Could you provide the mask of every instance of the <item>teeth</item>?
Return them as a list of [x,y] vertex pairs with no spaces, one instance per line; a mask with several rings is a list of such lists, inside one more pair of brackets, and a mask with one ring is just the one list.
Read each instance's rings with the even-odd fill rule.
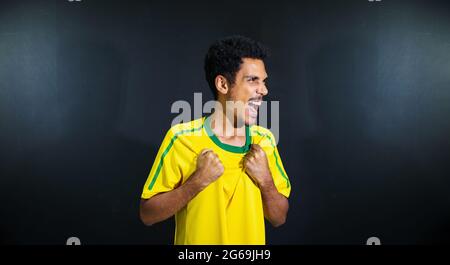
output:
[[249,105],[260,106],[262,102],[260,101],[251,101],[250,100]]
[[249,101],[248,103],[250,114],[251,115],[249,116],[256,117],[257,113],[258,113],[258,109],[261,104],[261,102],[259,101]]

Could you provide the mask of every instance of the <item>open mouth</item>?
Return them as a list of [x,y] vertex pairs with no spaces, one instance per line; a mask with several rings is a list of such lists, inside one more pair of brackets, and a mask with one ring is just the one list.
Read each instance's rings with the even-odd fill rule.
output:
[[248,105],[249,115],[254,118],[257,117],[258,111],[258,109],[262,102],[261,100],[251,100],[246,104]]

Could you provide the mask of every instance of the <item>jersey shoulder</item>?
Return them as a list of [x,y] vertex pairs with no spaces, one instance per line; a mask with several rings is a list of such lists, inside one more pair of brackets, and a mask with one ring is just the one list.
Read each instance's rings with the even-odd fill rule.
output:
[[176,124],[171,127],[168,132],[171,136],[179,136],[183,135],[184,136],[195,135],[195,134],[200,132],[203,127],[203,125],[204,117],[182,123]]
[[276,140],[273,134],[269,129],[262,126],[256,125],[252,125],[250,128],[251,138],[252,136],[252,142],[256,144],[265,144],[269,145],[273,147],[276,146]]

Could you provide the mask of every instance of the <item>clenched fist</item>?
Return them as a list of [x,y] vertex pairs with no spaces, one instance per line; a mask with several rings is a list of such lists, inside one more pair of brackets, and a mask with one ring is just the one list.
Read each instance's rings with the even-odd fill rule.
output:
[[256,183],[260,188],[273,184],[272,176],[271,175],[266,154],[260,146],[256,144],[252,144],[250,149],[248,153],[244,156],[243,164],[247,173]]
[[197,158],[197,167],[194,178],[197,181],[201,188],[204,188],[219,178],[224,172],[224,168],[221,162],[216,154],[210,149],[203,149]]

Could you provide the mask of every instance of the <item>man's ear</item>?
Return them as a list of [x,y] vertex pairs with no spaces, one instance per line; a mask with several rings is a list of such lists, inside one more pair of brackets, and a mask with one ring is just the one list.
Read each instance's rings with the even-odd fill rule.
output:
[[215,84],[216,88],[220,94],[224,94],[224,95],[228,93],[229,88],[227,79],[223,76],[221,75],[217,75],[215,79]]

